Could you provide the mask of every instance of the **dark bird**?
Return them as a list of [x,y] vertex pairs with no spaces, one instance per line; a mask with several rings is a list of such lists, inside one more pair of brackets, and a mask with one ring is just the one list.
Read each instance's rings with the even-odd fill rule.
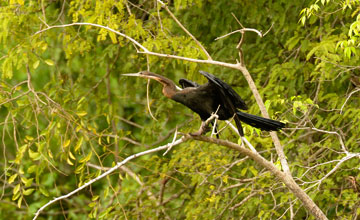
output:
[[179,83],[183,88],[182,90],[178,90],[174,82],[167,78],[151,72],[145,71],[132,74],[121,74],[128,76],[137,76],[150,79],[154,79],[163,85],[163,94],[167,97],[186,106],[199,115],[202,121],[201,127],[196,133],[192,133],[192,135],[200,135],[207,131],[205,122],[211,115],[211,114],[216,112],[219,120],[226,120],[234,117],[234,119],[240,135],[244,136],[243,130],[241,125],[241,121],[254,127],[267,131],[275,131],[285,127],[284,123],[250,114],[239,111],[238,109],[247,110],[248,108],[245,103],[237,93],[227,84],[218,78],[211,74],[203,71],[199,72],[209,80],[206,84],[201,85],[186,79],[180,79]]

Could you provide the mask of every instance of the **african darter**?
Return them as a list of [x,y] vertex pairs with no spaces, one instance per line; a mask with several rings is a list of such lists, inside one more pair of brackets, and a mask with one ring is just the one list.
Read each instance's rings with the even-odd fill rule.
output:
[[211,115],[211,114],[216,112],[219,120],[226,120],[234,117],[240,136],[244,136],[243,130],[240,121],[265,131],[275,131],[285,127],[284,123],[250,114],[239,111],[238,109],[247,110],[248,108],[245,103],[237,93],[227,84],[218,78],[211,74],[203,71],[199,72],[209,80],[206,84],[201,85],[186,79],[180,79],[179,83],[183,88],[182,90],[178,90],[174,82],[163,76],[147,71],[142,71],[142,72],[130,74],[121,74],[128,76],[137,76],[150,79],[154,79],[163,85],[163,94],[167,97],[186,106],[199,115],[202,121],[201,127],[196,133],[192,133],[192,135],[202,135],[207,129],[205,122]]

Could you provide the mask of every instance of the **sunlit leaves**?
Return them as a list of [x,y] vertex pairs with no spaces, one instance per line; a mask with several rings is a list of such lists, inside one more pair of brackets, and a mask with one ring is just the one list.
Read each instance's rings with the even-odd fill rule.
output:
[[9,185],[10,184],[13,183],[18,175],[16,172],[15,174],[13,174],[8,180]]
[[50,59],[46,59],[45,62],[47,65],[52,66],[54,65],[54,61],[53,61]]

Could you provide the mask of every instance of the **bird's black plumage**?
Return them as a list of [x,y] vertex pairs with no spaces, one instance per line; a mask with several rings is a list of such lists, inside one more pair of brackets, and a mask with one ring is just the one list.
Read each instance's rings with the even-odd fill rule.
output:
[[212,113],[216,113],[219,120],[226,120],[233,117],[240,135],[244,135],[243,130],[241,125],[241,121],[246,123],[261,130],[272,131],[278,130],[284,127],[284,123],[254,115],[242,112],[238,109],[247,110],[248,108],[245,103],[237,93],[228,84],[211,74],[203,71],[199,72],[208,79],[208,82],[202,85],[196,83],[186,79],[180,79],[179,83],[183,88],[183,90],[178,91],[174,82],[163,76],[146,71],[142,72],[133,74],[124,74],[122,75],[137,76],[150,79],[154,79],[163,85],[163,94],[167,97],[186,106],[199,115],[202,121],[202,125],[198,132],[192,134],[199,135],[205,131],[205,121],[210,117]]
[[240,135],[243,136],[243,132],[241,122],[242,121],[254,127],[267,131],[278,130],[284,127],[286,125],[281,122],[242,112],[237,109],[247,110],[248,108],[245,103],[237,93],[227,84],[218,78],[211,74],[203,71],[199,72],[208,79],[208,83],[201,85],[186,79],[180,79],[179,83],[184,89],[173,96],[172,99],[185,105],[200,115],[201,119],[204,121],[208,118],[218,109],[217,116],[218,114],[220,120],[227,120],[233,116]]

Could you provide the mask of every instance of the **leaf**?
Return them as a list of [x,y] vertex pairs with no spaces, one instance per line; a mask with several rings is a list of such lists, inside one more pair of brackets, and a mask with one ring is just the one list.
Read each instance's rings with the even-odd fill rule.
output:
[[96,202],[92,202],[88,204],[89,207],[93,207],[98,203]]
[[320,47],[313,47],[315,48],[311,49],[309,53],[307,54],[306,59],[307,60],[309,60],[312,56],[319,48]]
[[15,178],[19,175],[16,173],[14,174],[8,179],[8,183],[10,184],[14,182]]
[[54,64],[54,63],[51,59],[47,59],[46,61],[45,59],[45,63],[50,66],[53,66]]
[[39,60],[35,61],[35,63],[33,65],[33,69],[37,69],[38,65],[39,67],[40,61],[41,60]]
[[21,208],[21,205],[23,197],[22,195],[18,200],[17,206],[19,207],[17,208]]
[[30,174],[34,172],[35,170],[36,172],[37,166],[38,165],[34,165],[30,166],[27,170],[27,173]]
[[222,179],[224,183],[228,183],[228,175],[226,175],[222,177]]
[[238,195],[242,193],[242,192],[246,190],[246,188],[241,188],[237,193]]
[[90,151],[88,155],[83,158],[79,160],[79,163],[85,163],[90,160],[90,159],[92,155],[92,151]]
[[269,109],[271,102],[270,100],[266,100],[264,104],[266,108],[267,111],[269,111]]
[[32,194],[32,192],[36,189],[32,188],[28,188],[30,189],[23,190],[23,195],[29,196],[28,195]]
[[34,160],[39,160],[41,156],[41,154],[37,152],[32,151],[29,147],[28,154],[29,152],[29,157]]
[[42,194],[47,197],[49,197],[49,193],[48,192],[45,188],[41,187],[39,189]]
[[112,41],[112,43],[116,44],[117,42],[116,34],[113,32],[109,32],[109,35]]
[[87,112],[85,111],[82,111],[75,113],[80,117],[87,115]]
[[82,144],[83,140],[83,136],[82,138],[81,136],[77,143],[74,149],[75,152],[77,152],[80,148]]
[[81,102],[85,100],[85,96],[83,96],[78,102],[77,104],[79,105]]
[[48,149],[48,155],[52,160],[53,158],[53,157],[52,153],[50,149]]
[[25,187],[27,187],[31,186],[31,185],[33,182],[34,178],[28,178],[30,179],[26,179],[26,181],[24,183]]
[[[13,194],[17,194],[20,190],[20,183],[16,185],[13,190]],[[15,200],[14,198],[13,200]]]
[[243,168],[240,174],[242,176],[244,176],[246,173],[248,168],[246,167],[244,168]]
[[76,159],[70,150],[69,153],[68,153],[70,158],[74,160],[76,160]]
[[74,172],[77,174],[80,174],[83,169],[84,169],[85,165],[85,163],[81,163],[78,167],[77,166]]
[[70,139],[69,139],[65,141],[63,145],[64,148],[68,147],[71,141]]
[[[24,5],[24,0],[17,0],[17,3],[22,6]],[[19,206],[19,208],[20,208],[20,207]]]
[[258,175],[258,171],[252,166],[250,166],[249,169],[254,176],[257,176]]
[[34,138],[30,136],[26,135],[25,138],[30,141],[34,140]]
[[70,159],[71,158],[67,158],[67,163],[72,166],[74,165]]

